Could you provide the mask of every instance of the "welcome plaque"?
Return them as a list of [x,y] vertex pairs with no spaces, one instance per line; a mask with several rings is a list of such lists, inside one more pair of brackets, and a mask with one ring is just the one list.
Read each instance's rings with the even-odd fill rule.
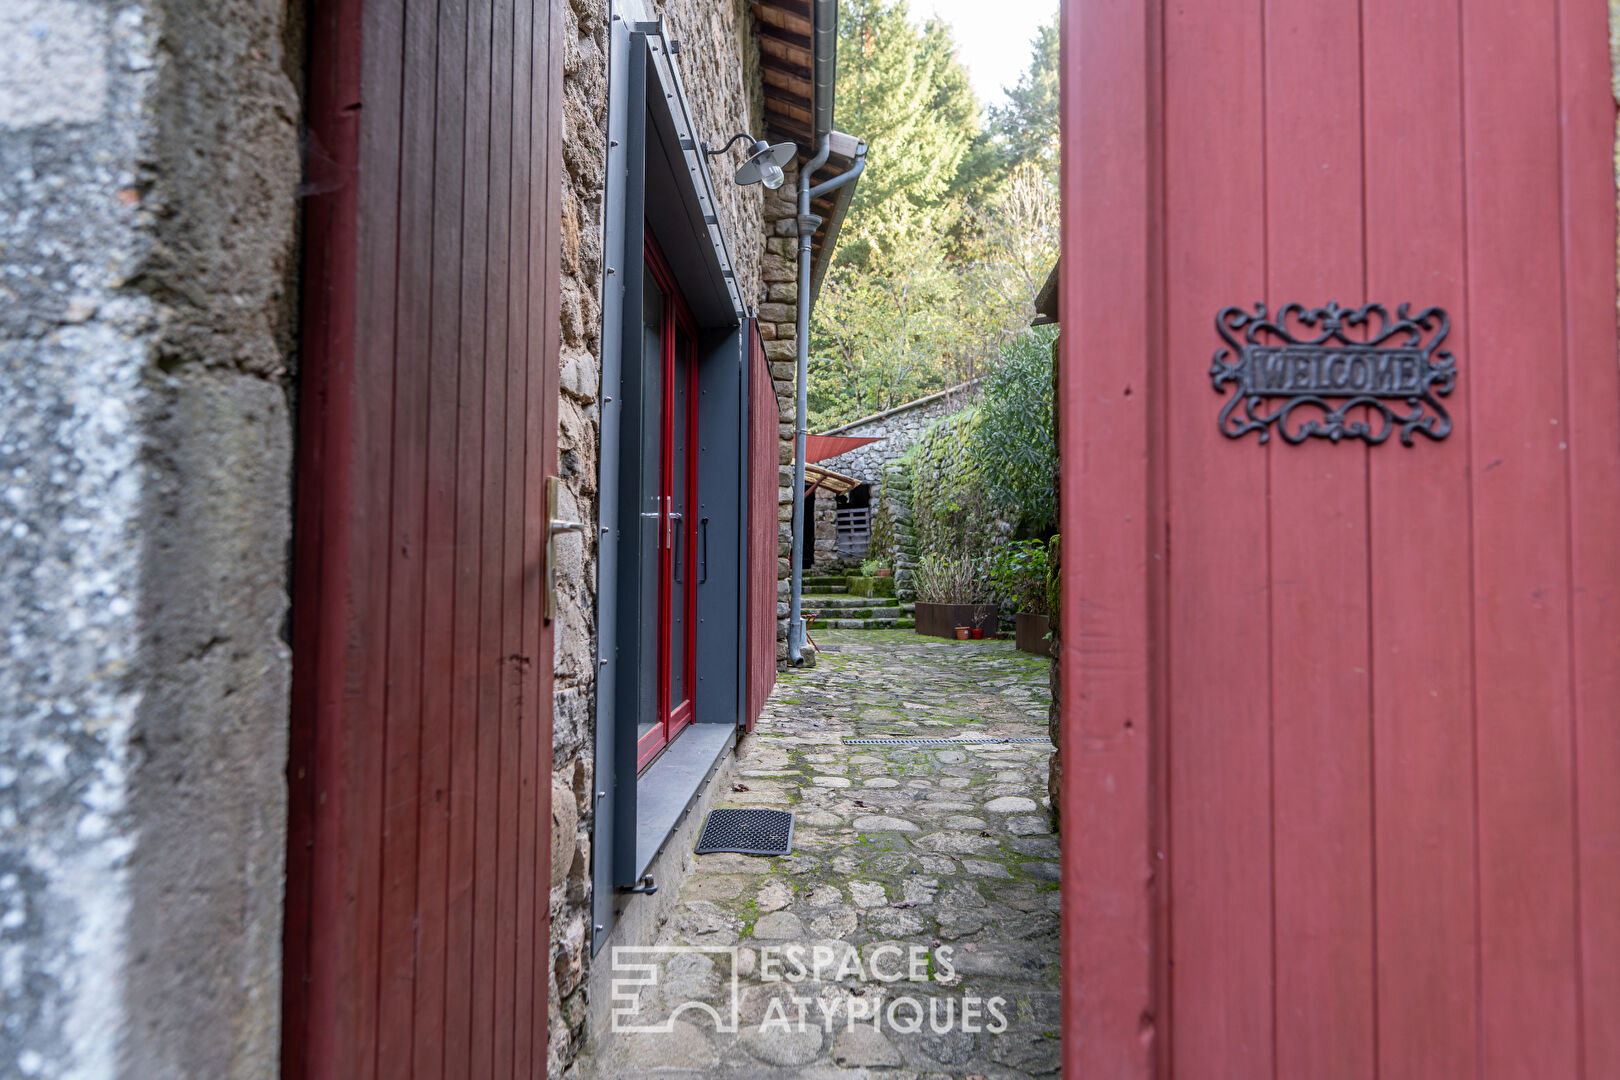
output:
[[1356,439],[1379,445],[1398,430],[1401,443],[1411,447],[1417,431],[1436,441],[1451,433],[1451,419],[1439,399],[1451,393],[1456,377],[1454,356],[1440,347],[1450,330],[1447,312],[1434,306],[1412,316],[1409,304],[1401,304],[1392,318],[1383,304],[1371,303],[1350,311],[1333,302],[1312,310],[1299,303],[1285,304],[1273,318],[1262,303],[1252,310],[1226,306],[1216,317],[1216,328],[1226,344],[1215,351],[1210,373],[1217,394],[1230,383],[1235,388],[1218,415],[1221,433],[1235,440],[1254,430],[1261,444],[1269,440],[1273,425],[1287,443],[1298,444],[1309,438]]

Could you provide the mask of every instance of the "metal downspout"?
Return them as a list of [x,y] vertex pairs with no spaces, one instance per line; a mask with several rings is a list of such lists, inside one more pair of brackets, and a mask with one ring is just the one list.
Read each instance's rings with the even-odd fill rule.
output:
[[804,488],[807,429],[808,342],[811,293],[810,289],[812,238],[819,219],[810,213],[812,176],[826,161],[830,153],[830,134],[821,134],[816,154],[802,166],[799,175],[797,305],[796,342],[796,395],[792,507],[791,581],[788,644],[789,662],[795,666],[801,663],[805,634],[802,613],[802,571],[804,536]]
[[815,172],[826,160],[830,152],[830,135],[822,135],[817,153],[800,171],[799,194],[798,300],[796,335],[796,398],[794,455],[789,642],[789,662],[795,665],[801,664],[805,632],[802,614],[802,568],[806,523],[804,519],[807,424],[807,402],[812,238],[822,219],[810,213],[811,199],[853,182],[864,171],[866,143],[860,143],[851,169],[812,187],[811,181]]

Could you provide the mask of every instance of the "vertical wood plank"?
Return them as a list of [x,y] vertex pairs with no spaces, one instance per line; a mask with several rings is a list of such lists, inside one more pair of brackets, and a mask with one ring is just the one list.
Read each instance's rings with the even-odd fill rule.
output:
[[[1389,1080],[1477,1074],[1473,667],[1472,661],[1469,403],[1476,387],[1464,284],[1463,168],[1458,10],[1455,5],[1413,5],[1394,0],[1364,0],[1368,296],[1447,310],[1453,323],[1445,346],[1460,358],[1461,377],[1445,403],[1456,432],[1443,442],[1378,449],[1370,455],[1371,614],[1374,622],[1373,692],[1376,804],[1379,1074]],[[1414,537],[1454,537],[1438,557],[1415,557]]]
[[1586,1078],[1620,1075],[1620,902],[1620,727],[1615,721],[1620,699],[1620,494],[1620,375],[1617,371],[1615,268],[1614,103],[1609,90],[1610,70],[1603,5],[1562,1],[1558,11],[1563,181],[1561,229],[1565,296],[1565,373],[1571,541],[1573,759],[1576,789],[1579,985],[1578,1033]]
[[399,162],[398,264],[395,274],[392,421],[388,467],[377,479],[388,487],[390,512],[377,526],[384,530],[388,567],[387,615],[383,639],[368,644],[385,652],[387,669],[381,849],[382,862],[378,992],[378,1076],[409,1076],[412,1060],[417,919],[419,753],[421,744],[425,510],[432,284],[433,138],[436,22],[432,5],[418,2],[406,6]]
[[[544,494],[544,478],[557,471],[557,434],[562,351],[562,73],[564,45],[560,0],[546,0],[536,7],[535,41],[544,43],[546,79],[534,81],[539,90],[530,113],[536,136],[529,150],[543,167],[544,182],[535,192],[543,197],[531,212],[531,233],[538,242],[529,248],[539,268],[538,291],[542,294],[537,323],[530,323],[530,333],[539,343],[539,465],[530,494],[541,555],[545,552],[549,521]],[[554,728],[554,646],[557,628],[550,622],[539,622],[538,665],[541,718],[536,769],[539,797],[536,871],[539,893],[536,900],[535,959],[535,1060],[530,1075],[537,1080],[548,1073],[551,1020],[551,781]],[[594,521],[596,516],[582,507],[582,521]],[[550,567],[541,562],[541,589]],[[541,593],[537,615],[544,615],[544,597]],[[535,279],[530,278],[530,294],[536,291]]]
[[[1367,447],[1312,439],[1293,447],[1274,435],[1269,444],[1272,737],[1277,1075],[1366,1078],[1374,1073],[1372,886],[1368,624]],[[1291,301],[1315,308],[1333,299],[1354,308],[1363,297],[1360,25],[1357,5],[1298,0],[1265,0],[1264,11],[1267,289],[1273,313]],[[1225,447],[1228,462],[1249,447]]]
[[1149,858],[1148,728],[1151,721],[1148,553],[1155,543],[1147,500],[1150,424],[1146,408],[1152,355],[1143,332],[1154,315],[1149,299],[1155,281],[1149,229],[1152,149],[1160,133],[1149,115],[1147,83],[1158,71],[1158,48],[1150,6],[1127,0],[1062,5],[1063,142],[1089,151],[1065,153],[1062,164],[1064,273],[1060,303],[1064,330],[1058,394],[1063,482],[1062,741],[1066,772],[1061,790],[1064,911],[1062,1056],[1066,1075],[1144,1077],[1151,1071],[1155,1050],[1150,892],[1156,868]]
[[505,385],[499,397],[489,399],[501,459],[486,497],[494,502],[497,539],[492,555],[499,591],[496,652],[487,658],[499,673],[499,729],[494,783],[485,796],[495,804],[491,878],[494,883],[494,952],[488,960],[493,992],[483,1026],[492,1056],[488,1076],[503,1077],[512,1074],[512,1004],[515,963],[512,939],[517,928],[517,761],[521,757],[523,657],[517,653],[523,598],[517,584],[523,521],[513,502],[522,505],[522,433],[523,383],[522,356],[515,343],[522,332],[522,310],[512,307],[512,283],[518,270],[514,239],[514,201],[518,186],[514,174],[514,0],[497,0],[491,49],[493,79],[489,108],[489,209],[491,213],[491,276],[489,294],[493,347],[489,356],[490,376]]
[[466,69],[466,117],[462,142],[463,178],[456,511],[457,534],[454,632],[450,864],[446,966],[445,1074],[452,1077],[468,1075],[477,1034],[474,1030],[475,938],[478,856],[479,763],[483,759],[480,688],[483,681],[481,630],[485,479],[486,312],[489,103],[491,0],[467,0]]
[[[533,549],[543,557],[549,522],[543,487],[545,477],[557,472],[559,415],[562,156],[562,35],[557,0],[546,0],[535,7],[536,65],[531,110],[532,140],[530,150],[540,182],[534,189],[535,204],[531,208],[530,335],[540,348],[536,366],[540,387],[534,413],[539,427],[530,431],[531,469],[527,492]],[[551,831],[551,786],[554,727],[554,626],[543,619],[545,598],[543,592],[535,592],[538,607],[527,623],[537,629],[536,660],[540,722],[536,750],[537,811],[535,928],[531,947],[534,996],[529,1022],[534,1030],[530,1077],[539,1080],[548,1070],[549,1030]],[[542,590],[549,566],[540,561],[537,587]]]
[[497,1047],[496,1030],[503,970],[509,992],[509,969],[501,959],[502,947],[502,838],[511,823],[502,816],[504,763],[515,750],[507,736],[512,717],[513,686],[505,646],[509,578],[505,571],[506,522],[505,498],[508,463],[507,399],[510,394],[507,357],[510,191],[511,20],[513,0],[494,0],[489,32],[488,202],[484,222],[487,232],[484,292],[484,441],[482,550],[480,554],[479,725],[474,931],[472,1076],[494,1075]]
[[499,902],[494,1077],[515,1076],[521,946],[527,943],[527,928],[521,922],[525,884],[532,890],[532,862],[524,862],[522,843],[532,823],[524,821],[524,777],[532,794],[533,776],[523,767],[537,734],[538,709],[534,694],[534,657],[523,649],[526,613],[534,610],[528,596],[530,579],[525,548],[528,410],[530,406],[528,275],[530,16],[531,2],[514,2],[504,29],[509,66],[506,113],[508,120],[509,223],[505,239],[509,258],[504,300],[508,309],[506,422],[508,457],[503,503],[504,525],[503,575],[507,581],[503,625],[507,691],[500,791],[502,828]]
[[418,896],[418,955],[414,1005],[415,1029],[412,1075],[419,1080],[439,1080],[444,1074],[446,964],[449,916],[451,775],[454,757],[456,561],[460,524],[456,514],[462,224],[462,130],[465,119],[466,8],[462,0],[439,0],[436,51],[436,99],[434,125],[431,330],[425,550],[425,572],[421,772],[417,797],[420,822]]
[[1178,1077],[1271,1076],[1274,1066],[1271,742],[1268,498],[1265,451],[1251,444],[1232,444],[1214,423],[1218,404],[1203,376],[1218,340],[1213,318],[1226,305],[1251,303],[1265,293],[1265,249],[1262,5],[1199,4],[1165,9],[1165,97],[1166,363],[1165,423],[1170,481],[1168,546],[1174,561],[1168,575],[1167,774],[1172,800],[1169,840],[1174,1058]]
[[[342,779],[344,729],[339,722],[347,684],[348,574],[354,559],[350,422],[355,380],[354,349],[358,317],[358,185],[350,182],[313,195],[306,203],[296,517],[294,533],[294,642],[289,759],[288,849],[282,1047],[283,1075],[289,1080],[332,1075],[320,1062],[335,1062],[341,1046],[334,1018],[341,986],[351,980],[352,962],[336,951],[349,929],[344,890],[349,880],[336,855],[345,848],[347,785]],[[360,98],[361,4],[350,0],[311,12],[309,122],[312,135],[329,149],[333,177],[359,175],[360,117],[349,106]]]
[[359,274],[352,433],[354,475],[359,478],[349,507],[355,540],[343,587],[349,594],[345,698],[337,725],[346,744],[337,759],[346,794],[339,802],[347,822],[335,855],[342,877],[342,901],[349,912],[330,945],[352,959],[352,967],[340,973],[331,1005],[340,1052],[316,1065],[325,1075],[369,1080],[377,1075],[378,977],[381,962],[379,885],[382,867],[387,652],[376,645],[387,633],[389,487],[395,346],[395,273],[398,255],[400,105],[402,98],[403,12],[379,5],[366,5],[363,16],[361,93],[365,106],[361,127],[358,265],[372,271]]
[[1546,11],[1503,0],[1480,0],[1463,5],[1470,367],[1476,388],[1469,431],[1473,465],[1475,564],[1483,1070],[1491,1076],[1574,1076],[1577,1008],[1569,683],[1569,523],[1563,444],[1568,437],[1562,365],[1553,361],[1562,347],[1557,27]]

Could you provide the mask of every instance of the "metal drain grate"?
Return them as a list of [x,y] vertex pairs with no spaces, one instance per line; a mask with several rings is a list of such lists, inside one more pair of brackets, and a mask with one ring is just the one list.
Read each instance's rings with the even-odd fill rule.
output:
[[1024,743],[1045,744],[1049,739],[1036,737],[1012,737],[1002,738],[988,737],[954,738],[904,737],[876,738],[843,737],[845,745],[908,747],[948,747]]
[[784,811],[755,808],[729,808],[710,811],[694,851],[698,854],[725,852],[758,855],[788,855],[791,851],[794,823],[793,813]]

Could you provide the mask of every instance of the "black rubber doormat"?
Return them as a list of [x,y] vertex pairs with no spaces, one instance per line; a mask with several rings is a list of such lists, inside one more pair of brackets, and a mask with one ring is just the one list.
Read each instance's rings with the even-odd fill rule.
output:
[[712,809],[705,823],[695,850],[697,854],[726,852],[756,855],[785,856],[791,852],[794,823],[792,812],[755,808]]

